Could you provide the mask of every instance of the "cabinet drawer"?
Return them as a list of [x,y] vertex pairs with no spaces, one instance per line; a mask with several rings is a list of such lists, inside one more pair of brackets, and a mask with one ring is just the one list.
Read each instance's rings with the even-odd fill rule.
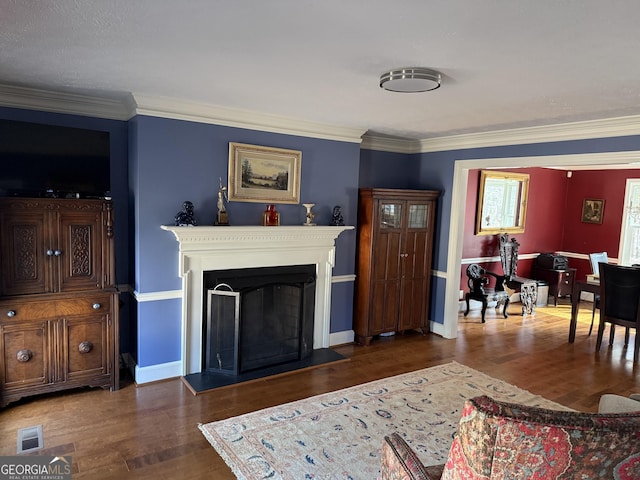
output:
[[110,311],[111,303],[109,295],[92,295],[70,299],[58,301],[57,300],[55,308],[57,317],[62,317],[72,315],[98,313],[107,313]]
[[0,321],[14,320],[13,321],[39,320],[52,319],[71,315],[103,313],[109,313],[111,309],[111,297],[107,294],[95,295],[81,296],[58,300],[28,301],[12,300],[0,301]]
[[52,319],[56,317],[55,305],[55,301],[30,302],[10,301],[2,301],[0,304],[0,321],[15,320],[13,321],[30,320],[41,320]]

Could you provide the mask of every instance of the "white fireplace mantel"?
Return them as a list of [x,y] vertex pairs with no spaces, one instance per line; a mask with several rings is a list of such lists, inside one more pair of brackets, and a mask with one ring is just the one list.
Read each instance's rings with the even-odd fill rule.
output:
[[316,289],[314,327],[314,349],[329,347],[332,269],[335,262],[335,240],[342,231],[353,229],[353,226],[280,226],[274,227],[252,226],[162,226],[161,228],[174,234],[179,244],[178,274],[182,279],[182,355],[183,375],[201,372],[203,303],[203,273],[207,271],[261,267],[316,264]]

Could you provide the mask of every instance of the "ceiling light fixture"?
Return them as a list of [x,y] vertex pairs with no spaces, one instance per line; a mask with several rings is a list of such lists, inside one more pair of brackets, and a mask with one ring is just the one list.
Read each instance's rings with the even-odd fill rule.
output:
[[391,70],[384,73],[380,76],[380,87],[389,91],[407,93],[416,93],[434,90],[440,87],[441,83],[441,74],[434,70],[421,67],[403,67]]

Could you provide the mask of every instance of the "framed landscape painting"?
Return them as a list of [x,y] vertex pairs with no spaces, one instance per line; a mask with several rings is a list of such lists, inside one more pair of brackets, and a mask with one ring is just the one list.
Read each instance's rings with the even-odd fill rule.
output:
[[235,201],[254,202],[272,204],[298,204],[300,200],[301,151],[229,142],[229,201]]

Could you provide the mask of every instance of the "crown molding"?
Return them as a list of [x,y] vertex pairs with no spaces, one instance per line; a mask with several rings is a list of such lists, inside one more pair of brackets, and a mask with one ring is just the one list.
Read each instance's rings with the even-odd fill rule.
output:
[[131,110],[126,101],[113,100],[90,96],[63,92],[57,92],[39,89],[0,84],[0,106],[7,107],[51,112],[118,120],[128,120],[131,116]]
[[574,122],[534,127],[501,130],[418,140],[391,138],[364,134],[361,148],[407,154],[446,151],[465,149],[566,141],[599,138],[640,135],[640,115],[629,116],[587,121]]
[[205,123],[284,134],[340,141],[360,144],[365,130],[363,129],[344,127],[300,120],[286,117],[228,108],[220,106],[190,102],[172,98],[142,95],[133,93],[136,114]]
[[112,100],[93,96],[0,84],[0,106],[119,120],[128,120],[136,115],[143,115],[184,120],[262,131],[354,143],[361,143],[365,129],[353,128],[324,124],[285,117],[185,101],[178,99],[134,94],[123,100]]
[[503,146],[636,135],[640,135],[640,115],[513,129],[429,138],[418,140],[367,134],[365,129],[338,126],[300,120],[286,117],[191,102],[172,98],[133,94],[122,100],[107,99],[93,96],[0,84],[0,106],[118,120],[127,120],[136,115],[144,115],[198,122],[269,132],[356,143],[365,149],[408,154]]
[[378,136],[374,134],[365,134],[362,138],[361,148],[364,149],[397,153],[411,154],[420,152],[421,144],[421,140],[402,139],[404,138]]
[[550,125],[515,129],[503,130],[429,139],[420,140],[420,153],[463,149],[553,142],[625,136],[640,135],[640,115],[628,116]]

